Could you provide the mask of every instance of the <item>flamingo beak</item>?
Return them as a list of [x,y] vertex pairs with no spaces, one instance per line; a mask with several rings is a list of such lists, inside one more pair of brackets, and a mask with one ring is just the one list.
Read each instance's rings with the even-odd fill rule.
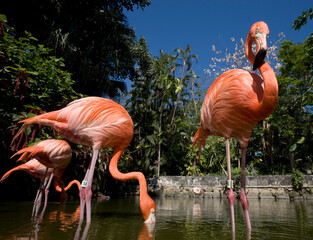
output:
[[264,62],[265,57],[267,52],[267,39],[266,41],[267,36],[266,34],[262,32],[258,32],[256,35],[256,42],[255,40],[256,46],[256,51],[257,53],[254,62],[253,67],[253,71],[254,71],[261,66]]
[[155,209],[151,209],[150,214],[148,218],[145,222],[146,224],[150,225],[155,223]]

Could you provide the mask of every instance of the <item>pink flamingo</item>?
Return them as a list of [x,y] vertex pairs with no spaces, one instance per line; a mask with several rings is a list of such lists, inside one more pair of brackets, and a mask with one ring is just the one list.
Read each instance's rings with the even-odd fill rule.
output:
[[[228,188],[228,197],[230,205],[231,215],[232,231],[235,232],[234,205],[235,196],[232,187],[230,153],[229,138],[232,137],[238,139],[241,149],[241,190],[240,197],[244,213],[247,229],[251,229],[248,207],[248,201],[246,197],[245,186],[245,179],[246,149],[252,132],[257,123],[270,115],[273,111],[277,103],[278,97],[278,83],[274,71],[264,60],[267,48],[267,39],[269,32],[267,24],[263,22],[256,22],[251,28],[246,39],[245,52],[248,59],[253,66],[253,70],[258,69],[261,75],[240,69],[229,70],[216,79],[208,90],[203,103],[201,111],[201,119],[200,126],[193,138],[193,144],[197,143],[201,152],[201,147],[205,145],[206,137],[210,135],[223,136],[226,140],[226,148],[228,176],[227,186]],[[253,41],[256,45],[256,57],[252,50],[252,45]]]
[[108,99],[97,97],[88,97],[75,100],[62,109],[40,115],[21,121],[23,125],[13,139],[12,142],[17,138],[26,127],[34,123],[46,125],[52,127],[62,136],[75,143],[93,147],[93,153],[92,158],[85,175],[80,191],[80,203],[81,207],[80,218],[81,223],[84,218],[84,209],[86,205],[86,221],[89,226],[91,219],[91,199],[92,195],[91,186],[98,153],[102,147],[109,147],[114,149],[113,156],[110,162],[109,169],[112,176],[116,179],[123,181],[131,179],[138,179],[140,187],[140,208],[146,223],[155,223],[155,203],[149,196],[147,192],[147,184],[144,175],[140,172],[132,172],[124,174],[118,171],[117,164],[119,159],[126,148],[129,144],[133,136],[133,122],[126,110],[120,105]]
[[[24,171],[31,175],[32,176],[40,179],[40,185],[38,190],[37,193],[36,199],[42,198],[38,195],[45,189],[42,188],[48,188],[47,183],[49,180],[53,171],[53,169],[52,168],[48,168],[39,162],[34,158],[27,162],[16,167],[10,170],[4,174],[0,180],[1,183],[13,173],[13,172],[18,171]],[[71,188],[73,184],[77,185],[78,189],[80,189],[80,182],[76,180],[71,181],[66,187],[63,186],[64,189],[62,191],[62,181],[61,184],[59,179],[57,180],[58,177],[62,177],[60,175],[60,170],[56,169],[55,173],[54,174],[55,179],[54,180],[54,184],[55,190],[61,193],[60,203],[64,202],[67,198],[66,191],[67,191]],[[45,191],[45,202],[48,197],[48,191]],[[34,200],[37,202],[39,201]]]
[[1,178],[1,182],[9,176],[13,172],[18,170],[22,170],[27,172],[35,177],[39,178],[41,182],[40,186],[37,193],[34,203],[33,214],[37,214],[41,204],[42,192],[45,191],[45,202],[44,207],[42,212],[43,214],[45,207],[46,209],[48,194],[50,185],[53,177],[55,177],[55,185],[61,184],[61,202],[67,198],[64,189],[64,183],[61,178],[62,175],[65,169],[71,160],[72,154],[71,148],[67,142],[60,140],[49,139],[49,140],[42,141],[35,145],[20,150],[11,157],[12,158],[17,155],[22,154],[18,160],[19,161],[29,161],[24,164],[22,164],[10,170]]

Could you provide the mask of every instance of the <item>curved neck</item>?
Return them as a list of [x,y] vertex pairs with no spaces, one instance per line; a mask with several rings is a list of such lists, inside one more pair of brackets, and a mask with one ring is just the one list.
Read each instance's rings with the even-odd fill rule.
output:
[[22,164],[10,170],[4,174],[0,180],[0,182],[2,182],[8,177],[9,177],[12,172],[19,171],[25,171],[30,174],[31,174],[31,170],[34,170],[34,167],[32,166],[30,166],[26,164]]
[[[72,180],[64,189],[64,191],[68,191],[74,183],[75,184],[76,184],[78,188],[79,191],[81,186],[81,185],[79,181],[77,180]],[[59,192],[62,192],[62,188],[59,185],[58,181],[55,180],[54,183],[55,190]]]
[[[269,116],[272,112],[276,106],[278,97],[278,85],[275,73],[272,68],[268,64],[264,62],[258,69],[262,77],[264,86],[263,91],[264,93],[262,99],[259,103],[259,107],[257,112],[263,116],[258,116],[263,119]],[[245,47],[245,53],[247,58],[252,65],[254,64],[255,56],[252,50],[252,39],[249,32],[246,40]]]
[[264,82],[264,94],[261,102],[261,106],[263,110],[263,114],[265,118],[266,117],[270,115],[275,108],[277,104],[278,96],[278,84],[274,70],[272,69],[268,63],[264,63],[258,70],[259,70]]
[[252,43],[253,43],[252,39],[250,35],[250,33],[249,33],[246,39],[245,48],[245,53],[247,58],[252,65],[254,64],[255,56],[252,50]]
[[139,183],[140,189],[140,198],[141,198],[146,195],[147,195],[147,185],[145,177],[141,172],[135,172],[125,173],[125,174],[120,172],[117,167],[118,161],[122,154],[124,150],[120,149],[115,149],[113,155],[112,159],[110,160],[109,169],[110,172],[113,178],[118,180],[123,181],[134,179],[137,179]]

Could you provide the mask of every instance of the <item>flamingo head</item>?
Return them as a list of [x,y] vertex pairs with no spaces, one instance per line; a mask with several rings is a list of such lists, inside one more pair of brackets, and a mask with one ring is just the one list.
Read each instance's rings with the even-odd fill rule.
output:
[[253,66],[253,70],[255,70],[261,66],[264,62],[267,50],[267,40],[269,33],[269,29],[266,23],[261,21],[254,24],[252,26],[250,30],[250,34],[252,39],[256,45],[256,54]]
[[154,224],[155,222],[155,216],[156,210],[154,201],[148,196],[150,195],[146,195],[144,198],[140,199],[140,207],[143,217],[145,221],[145,223],[150,224]]

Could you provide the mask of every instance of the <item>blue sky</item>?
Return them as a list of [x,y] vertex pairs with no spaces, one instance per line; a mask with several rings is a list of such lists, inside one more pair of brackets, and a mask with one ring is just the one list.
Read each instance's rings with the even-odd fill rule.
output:
[[275,42],[278,38],[278,33],[283,32],[286,40],[290,40],[299,43],[306,39],[313,31],[313,20],[308,20],[308,23],[302,27],[300,31],[296,31],[291,28],[294,21],[302,12],[307,10],[313,6],[313,0],[267,0],[259,1],[237,0],[236,1],[224,0],[151,0],[151,5],[143,10],[137,9],[132,12],[125,13],[128,18],[129,27],[134,27],[137,36],[143,35],[149,46],[149,50],[153,56],[159,56],[159,49],[170,53],[176,48],[184,48],[189,43],[192,47],[192,53],[198,55],[199,59],[198,64],[194,64],[193,68],[197,75],[202,75],[203,69],[208,68],[211,59],[214,55],[211,49],[214,44],[218,50],[233,49],[234,45],[231,40],[231,36],[238,40],[241,38],[245,39],[250,28],[253,23],[259,21],[264,21],[268,24],[270,31],[269,41]]

